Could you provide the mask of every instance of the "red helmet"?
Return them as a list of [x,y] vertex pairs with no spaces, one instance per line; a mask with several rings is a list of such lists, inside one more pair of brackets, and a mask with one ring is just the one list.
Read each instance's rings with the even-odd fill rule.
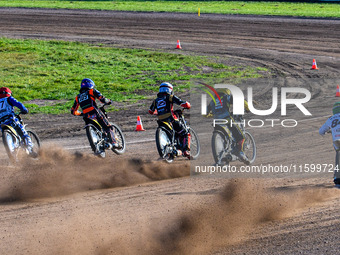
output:
[[12,92],[9,88],[5,87],[1,87],[0,90],[0,98],[10,97],[12,93]]

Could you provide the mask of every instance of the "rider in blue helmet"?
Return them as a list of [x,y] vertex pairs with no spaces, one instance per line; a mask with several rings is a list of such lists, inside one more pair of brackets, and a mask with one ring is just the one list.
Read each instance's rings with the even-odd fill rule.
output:
[[95,87],[95,83],[90,79],[88,78],[86,78],[82,80],[81,83],[81,89],[88,89],[86,90],[93,89]]
[[4,124],[12,126],[18,133],[23,139],[31,157],[37,157],[38,155],[33,149],[34,144],[32,142],[30,137],[25,129],[25,126],[21,124],[19,120],[15,115],[14,111],[14,107],[20,108],[20,113],[27,114],[28,110],[22,103],[18,101],[12,96],[12,92],[9,88],[5,87],[0,87],[0,103],[1,107],[0,114],[0,124]]
[[173,88],[172,84],[165,82],[161,83],[159,88],[159,92],[156,99],[155,99],[150,107],[149,112],[150,114],[154,114],[157,110],[158,119],[162,121],[167,121],[165,122],[171,123],[174,129],[180,136],[183,140],[183,156],[190,158],[190,134],[180,122],[177,116],[173,110],[173,104],[177,104],[184,108],[188,109],[192,108],[191,107],[190,103],[182,100],[178,97],[174,95]]
[[[110,123],[103,113],[99,110],[95,100],[97,99],[104,104],[111,105],[112,101],[104,97],[99,91],[95,89],[95,83],[90,78],[86,78],[81,81],[81,85],[80,92],[76,97],[72,108],[71,109],[71,114],[78,116],[83,116],[84,120],[89,119],[97,120],[107,134],[111,142],[113,148],[119,148],[120,146],[116,140],[112,125]],[[102,153],[101,151],[95,151],[96,155]],[[79,106],[82,110],[82,112],[78,112]]]

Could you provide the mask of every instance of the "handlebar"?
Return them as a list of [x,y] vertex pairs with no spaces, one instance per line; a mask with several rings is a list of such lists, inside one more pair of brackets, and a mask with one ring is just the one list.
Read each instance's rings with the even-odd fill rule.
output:
[[14,113],[15,117],[17,117],[21,119],[21,114],[26,114],[24,113],[20,111],[21,112]]

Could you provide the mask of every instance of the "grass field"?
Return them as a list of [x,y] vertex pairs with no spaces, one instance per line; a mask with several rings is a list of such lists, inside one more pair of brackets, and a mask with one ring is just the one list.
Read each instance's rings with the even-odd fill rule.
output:
[[201,15],[208,13],[235,14],[275,15],[295,16],[314,17],[335,17],[340,18],[340,5],[328,3],[288,3],[284,2],[240,1],[158,1],[104,1],[52,0],[0,0],[0,7],[27,7],[34,8],[38,7],[47,8],[89,9],[107,10],[128,11],[166,12],[180,12],[197,13],[199,7]]
[[68,112],[75,96],[79,90],[81,80],[86,77],[93,79],[98,89],[106,96],[116,101],[128,101],[141,99],[151,94],[155,95],[161,81],[169,81],[176,84],[176,90],[180,91],[188,88],[193,80],[198,79],[221,81],[236,81],[242,79],[259,76],[260,69],[255,69],[244,67],[231,67],[217,63],[204,57],[190,56],[133,49],[120,49],[99,45],[94,45],[72,42],[31,40],[20,40],[0,38],[0,59],[2,68],[0,69],[1,85],[10,87],[15,97],[22,102],[40,99],[45,100],[50,104],[56,100],[52,105],[42,105],[30,104],[29,106],[33,112],[56,113]]

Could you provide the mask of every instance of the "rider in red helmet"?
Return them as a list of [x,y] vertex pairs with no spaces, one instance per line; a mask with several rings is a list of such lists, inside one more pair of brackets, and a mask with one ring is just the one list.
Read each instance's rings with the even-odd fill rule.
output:
[[26,131],[24,127],[16,117],[15,118],[14,107],[15,107],[19,108],[21,113],[23,114],[27,114],[28,112],[27,108],[20,102],[18,101],[13,97],[12,96],[12,92],[9,88],[5,87],[1,87],[0,90],[0,124],[4,124],[12,126],[18,133],[23,139],[32,157],[36,157],[37,156],[36,152],[33,151],[33,145],[31,139]]
[[[95,89],[95,83],[90,79],[84,78],[81,83],[80,93],[76,97],[72,108],[71,109],[71,114],[78,116],[82,116],[86,122],[86,118],[97,120],[104,130],[107,133],[113,148],[119,148],[120,146],[116,141],[114,132],[112,127],[108,120],[104,115],[98,108],[96,103],[96,99],[100,100],[104,104],[111,105],[112,101],[104,97],[99,91]],[[100,154],[102,151],[95,151],[95,154]],[[82,110],[82,112],[78,112],[79,106]]]
[[158,120],[165,121],[171,123],[174,129],[179,135],[183,140],[183,156],[190,157],[190,134],[180,122],[177,117],[173,110],[173,104],[177,104],[184,108],[188,109],[192,108],[191,107],[190,103],[182,100],[178,97],[173,94],[173,85],[167,82],[160,83],[159,92],[156,99],[155,99],[150,107],[149,112],[150,114],[154,114],[157,109]]

